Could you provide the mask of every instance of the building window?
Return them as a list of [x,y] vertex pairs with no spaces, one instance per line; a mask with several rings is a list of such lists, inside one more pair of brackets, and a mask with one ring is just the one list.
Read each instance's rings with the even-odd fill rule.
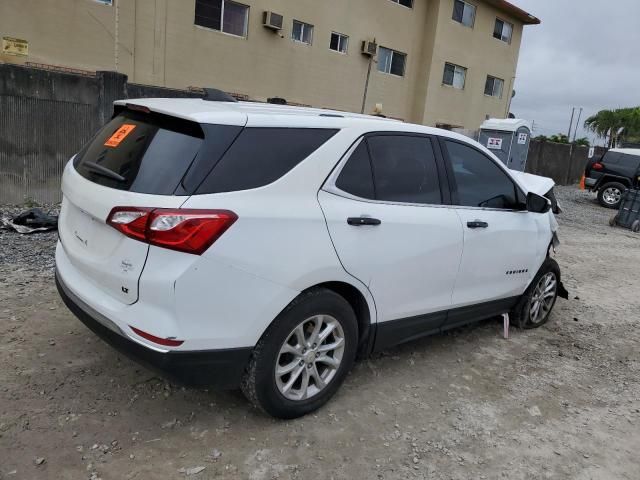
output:
[[195,24],[204,27],[234,35],[245,37],[247,36],[247,30],[249,7],[245,5],[229,0],[196,0],[195,13]]
[[513,28],[513,24],[499,19],[496,19],[493,36],[498,39],[510,44],[512,36]]
[[473,28],[475,20],[476,10],[476,6],[468,3],[461,0],[455,0],[452,19],[468,27]]
[[295,20],[293,21],[292,36],[292,40],[310,45],[311,45],[313,38],[313,25],[309,24]]
[[378,54],[378,71],[398,76],[404,76],[406,60],[406,54],[390,49],[383,47],[379,47]]
[[340,53],[346,54],[348,49],[348,43],[349,37],[345,35],[339,33],[331,32],[330,49]]
[[393,2],[406,7],[411,8],[413,7],[413,0],[390,0]]
[[113,0],[93,0],[96,1],[98,3],[100,3],[108,6],[112,6],[113,4]]
[[504,80],[488,75],[486,80],[485,87],[485,95],[502,98],[503,89],[504,85]]
[[443,78],[443,84],[451,86],[458,89],[464,89],[467,69],[463,67],[449,63],[445,63],[444,73]]

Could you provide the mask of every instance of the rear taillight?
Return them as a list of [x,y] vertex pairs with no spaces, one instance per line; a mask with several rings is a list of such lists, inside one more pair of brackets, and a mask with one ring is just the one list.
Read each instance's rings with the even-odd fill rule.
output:
[[149,209],[133,207],[114,207],[107,218],[107,223],[128,237],[161,247],[193,254],[200,255],[206,251],[238,218],[236,214],[230,211],[224,210],[174,209]]
[[107,219],[107,223],[123,233],[125,235],[138,240],[145,241],[146,227],[148,220],[148,215],[152,209],[129,207],[114,207],[111,211]]
[[598,162],[595,162],[592,166],[591,168],[594,170],[600,170],[604,169],[604,165]]

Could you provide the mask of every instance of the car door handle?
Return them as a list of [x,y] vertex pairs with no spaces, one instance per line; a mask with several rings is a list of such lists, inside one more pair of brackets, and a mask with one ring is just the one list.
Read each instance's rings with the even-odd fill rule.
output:
[[381,220],[375,218],[360,216],[362,217],[350,217],[346,220],[348,224],[354,226],[364,226],[368,225],[372,226],[376,226],[382,224]]
[[482,228],[488,228],[488,223],[483,221],[477,220],[473,221],[471,221],[467,222],[467,227],[471,229]]

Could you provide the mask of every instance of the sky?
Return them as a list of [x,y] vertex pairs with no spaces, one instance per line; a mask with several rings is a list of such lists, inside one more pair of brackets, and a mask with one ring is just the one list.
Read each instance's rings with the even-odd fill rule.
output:
[[[593,140],[595,136],[582,128],[585,119],[603,109],[640,106],[640,0],[509,0],[514,4],[542,20],[541,25],[525,26],[520,53],[515,86],[516,95],[512,101],[511,110],[517,117],[535,121],[534,135],[549,135],[568,132],[573,107],[584,107],[578,130],[577,138],[585,136]],[[603,144],[603,140],[598,138],[597,145]]]

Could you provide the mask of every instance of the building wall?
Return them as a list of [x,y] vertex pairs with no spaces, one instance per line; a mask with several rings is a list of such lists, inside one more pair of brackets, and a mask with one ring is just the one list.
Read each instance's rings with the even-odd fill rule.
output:
[[[470,0],[478,5],[474,29],[465,28],[452,20],[453,0],[414,0],[413,10],[386,0],[241,0],[250,7],[248,37],[241,38],[194,25],[195,0],[117,0],[113,6],[106,6],[95,0],[1,0],[0,5],[0,35],[29,40],[29,58],[0,55],[0,61],[45,63],[89,70],[114,70],[127,74],[132,82],[179,88],[191,86],[211,86],[260,100],[279,95],[291,102],[350,111],[361,110],[369,60],[359,52],[362,40],[375,38],[378,44],[407,54],[405,77],[400,77],[379,72],[373,63],[365,111],[371,113],[376,103],[382,103],[385,115],[431,125],[442,123],[476,129],[487,115],[504,118],[516,68],[522,25],[479,0]],[[468,68],[466,88],[460,91],[441,85],[445,60]],[[314,24],[313,45],[309,46],[291,41],[292,19]],[[491,36],[496,15],[515,24],[512,43],[507,45]],[[505,80],[503,99],[496,99],[483,96],[487,72]],[[284,14],[284,28],[279,34],[262,27],[262,13],[265,9]],[[349,49],[346,55],[329,50],[331,31],[350,35]]]
[[[508,106],[515,77],[523,27],[521,23],[496,9],[477,0],[467,0],[471,3],[477,5],[476,17],[473,29],[466,27],[452,20],[453,0],[441,0],[435,36],[432,60],[430,68],[432,73],[428,79],[428,89],[425,98],[425,113],[420,123],[431,125],[446,124],[475,130],[485,120],[487,115],[493,118],[505,118],[508,114]],[[451,63],[467,68],[465,88],[461,90],[442,84],[445,62]],[[496,17],[514,24],[511,44],[506,43],[493,37],[494,26]],[[484,91],[487,74],[504,80],[502,99],[484,95]]]

